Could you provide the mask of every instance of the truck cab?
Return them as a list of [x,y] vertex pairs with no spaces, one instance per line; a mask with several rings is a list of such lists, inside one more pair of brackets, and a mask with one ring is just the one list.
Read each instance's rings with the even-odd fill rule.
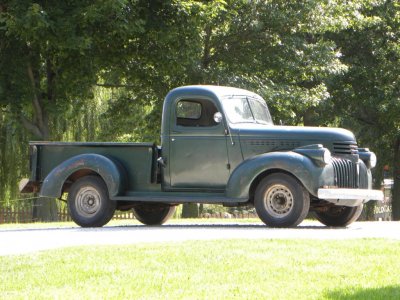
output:
[[358,147],[355,137],[350,131],[336,128],[278,126],[273,124],[266,102],[257,94],[237,88],[214,86],[185,86],[173,90],[165,97],[161,126],[161,148],[149,143],[31,143],[31,162],[32,176],[22,184],[22,191],[38,190],[42,196],[59,197],[65,192],[69,194],[68,199],[71,216],[80,226],[102,226],[111,218],[115,209],[132,208],[138,219],[145,224],[161,224],[171,216],[176,205],[189,202],[222,204],[227,206],[254,205],[261,220],[269,226],[280,227],[296,226],[303,220],[310,210],[314,211],[318,220],[329,226],[345,226],[359,218],[364,202],[383,199],[382,191],[372,190],[371,170],[376,164],[375,154],[367,149]]

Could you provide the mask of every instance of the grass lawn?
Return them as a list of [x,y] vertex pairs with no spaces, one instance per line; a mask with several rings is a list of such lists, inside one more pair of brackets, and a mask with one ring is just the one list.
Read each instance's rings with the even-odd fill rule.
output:
[[302,240],[261,240],[193,241],[188,242],[143,244],[126,246],[80,247],[41,252],[29,255],[0,257],[0,299],[364,299],[400,299],[400,241],[377,239],[357,239],[340,241]]

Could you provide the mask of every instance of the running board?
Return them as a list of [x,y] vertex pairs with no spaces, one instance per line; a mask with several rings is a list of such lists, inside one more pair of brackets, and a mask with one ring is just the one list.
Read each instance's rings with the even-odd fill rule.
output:
[[220,195],[222,194],[200,193],[193,194],[189,193],[175,193],[171,192],[159,193],[145,193],[135,192],[125,196],[118,196],[112,197],[109,199],[116,201],[148,202],[175,203],[173,204],[182,203],[196,203],[213,204],[236,203],[243,203],[248,201],[248,199],[234,198],[230,198]]

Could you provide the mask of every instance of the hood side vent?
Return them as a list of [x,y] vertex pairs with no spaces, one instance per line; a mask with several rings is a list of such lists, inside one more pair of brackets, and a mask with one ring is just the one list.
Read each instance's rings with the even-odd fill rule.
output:
[[334,154],[339,154],[351,155],[358,154],[358,148],[357,143],[353,142],[336,142],[334,143],[333,144]]
[[280,149],[292,149],[296,148],[300,146],[300,142],[292,141],[280,141],[262,140],[249,140],[248,143],[251,146],[266,146],[271,148]]
[[251,140],[247,142],[252,146],[272,146],[272,147],[276,146],[277,143],[275,141],[261,140]]

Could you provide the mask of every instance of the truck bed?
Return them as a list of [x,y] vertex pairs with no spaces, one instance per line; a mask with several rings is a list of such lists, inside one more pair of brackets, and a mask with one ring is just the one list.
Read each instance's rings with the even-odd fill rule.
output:
[[43,182],[47,175],[57,166],[68,159],[81,154],[98,154],[106,157],[117,163],[123,168],[126,175],[126,192],[133,191],[141,192],[148,191],[160,191],[160,184],[157,183],[157,160],[159,150],[155,144],[151,143],[126,143],[90,142],[86,143],[68,142],[30,142],[31,160],[31,181],[39,182]]

